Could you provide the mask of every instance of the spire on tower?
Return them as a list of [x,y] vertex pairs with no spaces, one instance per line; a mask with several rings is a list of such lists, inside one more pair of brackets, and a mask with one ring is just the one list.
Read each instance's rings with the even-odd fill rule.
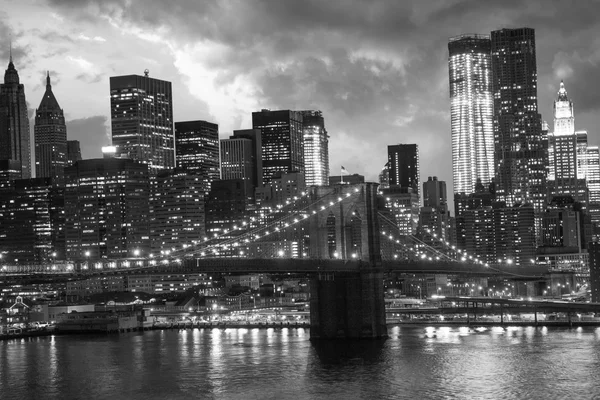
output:
[[9,41],[9,63],[11,63],[13,62],[12,53],[12,36],[11,34]]
[[564,86],[564,84],[563,80],[561,80],[559,89],[558,94],[558,101],[568,101],[567,92]]
[[47,80],[46,78],[47,84],[47,88],[51,88],[51,82],[50,78],[49,71],[47,71]]

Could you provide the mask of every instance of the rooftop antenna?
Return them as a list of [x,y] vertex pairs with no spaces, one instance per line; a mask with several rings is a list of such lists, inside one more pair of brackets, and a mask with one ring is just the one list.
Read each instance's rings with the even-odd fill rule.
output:
[[149,76],[149,71],[150,70],[146,69],[144,71],[144,76],[147,77]]
[[9,37],[9,62],[11,63],[13,62],[12,53],[12,32]]

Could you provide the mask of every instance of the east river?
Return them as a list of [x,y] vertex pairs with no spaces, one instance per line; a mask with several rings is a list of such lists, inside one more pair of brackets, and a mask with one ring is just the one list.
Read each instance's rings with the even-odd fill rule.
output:
[[62,336],[0,341],[0,399],[275,399],[544,399],[563,398],[588,399],[600,397],[600,328],[491,328],[481,332],[464,328],[389,327],[390,339],[383,341],[336,342],[310,343],[307,329],[220,329],[156,331],[123,334]]

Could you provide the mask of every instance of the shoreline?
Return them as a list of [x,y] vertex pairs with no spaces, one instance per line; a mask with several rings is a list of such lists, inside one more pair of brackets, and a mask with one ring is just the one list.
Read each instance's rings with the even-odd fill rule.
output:
[[[152,326],[143,328],[114,331],[93,330],[83,331],[65,331],[55,330],[26,332],[15,335],[0,335],[0,340],[23,339],[52,336],[69,336],[89,334],[98,335],[106,335],[120,333],[124,333],[141,332],[153,330],[183,330],[206,329],[279,329],[287,328],[295,329],[300,328],[309,329],[311,325],[307,323],[285,324],[225,324],[221,323],[215,324],[210,324],[209,323],[192,325],[174,324],[167,326]],[[578,327],[600,327],[600,322],[594,321],[541,321],[536,324],[534,321],[514,321],[502,323],[493,321],[411,321],[407,322],[389,322],[385,324],[389,327],[399,326],[410,327],[467,327],[471,328],[484,327],[498,327],[502,328],[513,327],[532,327],[536,328],[553,327],[580,328]]]

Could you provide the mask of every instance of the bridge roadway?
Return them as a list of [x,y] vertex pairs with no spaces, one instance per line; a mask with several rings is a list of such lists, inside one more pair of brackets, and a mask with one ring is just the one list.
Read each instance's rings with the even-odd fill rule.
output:
[[55,264],[53,268],[43,267],[32,270],[19,267],[6,267],[2,269],[5,279],[24,277],[48,277],[72,279],[84,279],[88,277],[117,275],[187,273],[230,273],[235,274],[274,273],[324,273],[374,271],[389,273],[432,274],[451,274],[488,277],[493,276],[500,276],[521,279],[539,279],[549,272],[546,267],[536,266],[496,266],[486,267],[480,264],[440,261],[384,261],[374,267],[369,263],[358,260],[318,259],[295,258],[291,259],[273,258],[259,259],[237,258],[204,258],[200,259],[185,259],[167,264],[158,262],[151,266],[146,262],[137,261],[127,263],[128,267],[109,267],[119,264],[113,261],[104,261],[102,268],[93,267],[94,263],[90,263],[91,267],[87,269],[68,264],[59,267]]

